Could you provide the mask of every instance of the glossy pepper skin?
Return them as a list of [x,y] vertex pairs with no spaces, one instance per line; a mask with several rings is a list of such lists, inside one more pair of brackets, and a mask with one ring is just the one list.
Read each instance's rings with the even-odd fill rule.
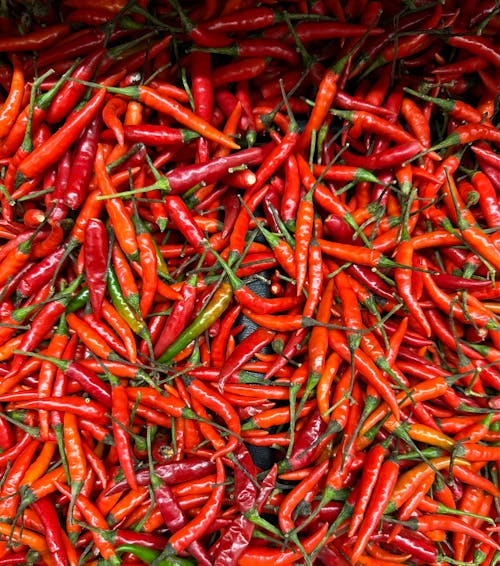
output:
[[402,11],[394,2],[285,1],[256,6],[246,0],[152,3],[142,0],[65,0],[62,6],[6,6],[0,17],[0,468],[0,564],[43,562],[59,566],[83,563],[181,565],[391,564],[492,563],[498,552],[498,490],[500,380],[498,155],[498,5],[490,0],[423,5]]

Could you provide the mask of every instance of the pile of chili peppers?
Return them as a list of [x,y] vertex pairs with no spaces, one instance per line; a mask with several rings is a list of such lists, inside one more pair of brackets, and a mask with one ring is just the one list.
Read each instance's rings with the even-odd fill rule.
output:
[[5,2],[0,24],[0,565],[287,565],[497,564],[499,560],[500,368],[500,168],[497,96],[500,90],[499,7],[494,0],[400,2],[368,0],[208,0],[204,2],[67,0],[62,2]]

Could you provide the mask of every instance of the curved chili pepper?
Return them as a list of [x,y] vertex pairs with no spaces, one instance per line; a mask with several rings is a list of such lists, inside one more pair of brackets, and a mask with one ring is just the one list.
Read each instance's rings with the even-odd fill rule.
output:
[[120,286],[116,273],[111,267],[108,267],[108,271],[107,284],[112,304],[123,319],[128,325],[133,332],[145,340],[149,340],[148,330],[146,325],[136,312],[133,309],[127,301]]
[[220,370],[218,381],[218,387],[221,392],[224,390],[226,382],[230,379],[233,374],[254,355],[273,340],[275,333],[262,328],[256,330],[241,341],[232,352],[225,360]]
[[[59,319],[65,310],[70,300],[72,292],[79,283],[75,280],[57,300],[47,302],[37,314],[33,320],[29,331],[24,334],[23,338],[19,344],[19,349],[27,353],[31,353],[45,337],[47,333]],[[25,359],[24,354],[18,353],[11,363],[11,373],[19,371]]]
[[225,490],[224,482],[225,476],[225,472],[224,465],[221,459],[217,457],[216,462],[216,468],[217,472],[216,479],[216,486],[211,493],[209,499],[200,511],[198,515],[170,537],[168,547],[173,549],[177,553],[188,547],[193,541],[197,539],[209,528],[210,524],[215,518],[220,508]]
[[475,35],[460,34],[459,36],[453,36],[448,39],[448,43],[452,46],[465,49],[465,50],[480,56],[488,61],[496,67],[500,66],[500,55],[494,45],[487,38]]
[[276,547],[262,547],[262,545],[249,545],[239,559],[240,566],[247,566],[258,563],[264,566],[280,565],[291,564],[295,561],[300,560],[303,556],[303,552],[310,554],[318,546],[328,530],[328,524],[324,523],[318,530],[301,541],[301,546],[300,550],[293,548],[284,552]]
[[49,47],[70,34],[72,28],[66,23],[61,23],[42,28],[23,35],[3,37],[0,43],[0,51],[28,51],[41,50]]
[[[49,123],[53,124],[59,122],[69,114],[77,104],[79,100],[86,90],[86,86],[73,80],[69,80],[59,91],[55,96],[47,110],[45,118]],[[90,54],[78,65],[71,76],[72,79],[86,80],[90,80],[98,66],[104,54],[105,50],[101,48]]]
[[[358,370],[380,394],[391,408],[396,420],[399,415],[399,410],[394,393],[387,382],[381,376],[373,363],[365,354],[359,351],[354,351],[354,358],[355,366]],[[351,353],[345,338],[338,330],[329,330],[329,342],[331,347],[344,359],[350,362],[351,358]]]
[[171,193],[176,194],[184,193],[189,189],[203,182],[210,184],[217,182],[233,170],[243,165],[253,165],[260,164],[267,152],[267,147],[255,147],[239,151],[226,156],[215,158],[208,163],[199,164],[177,167],[168,173],[165,178]]
[[[114,546],[105,539],[99,532],[99,530],[106,530],[108,527],[107,521],[102,515],[99,510],[90,499],[81,494],[76,497],[76,505],[86,521],[98,530],[92,531],[92,537],[102,556],[106,559],[110,559],[117,558]],[[65,495],[69,495],[69,491],[64,485],[57,481],[55,483],[58,490]]]
[[9,132],[17,117],[23,100],[25,79],[21,59],[16,55],[12,56],[14,68],[10,89],[9,92],[0,109],[0,139],[5,138]]
[[171,116],[188,128],[211,140],[233,149],[239,149],[239,146],[221,132],[190,110],[184,107],[176,100],[163,96],[153,89],[145,85],[140,87],[127,87],[121,88],[107,87],[108,91],[118,94],[122,94],[140,102],[153,109]]
[[225,311],[229,305],[232,297],[232,290],[229,283],[222,283],[210,301],[193,322],[186,328],[181,333],[175,343],[168,347],[158,360],[159,363],[167,363],[192,341],[200,335],[212,325]]
[[47,141],[39,146],[20,163],[18,170],[19,173],[26,178],[32,178],[39,174],[43,173],[50,165],[54,164],[79,136],[82,130],[94,117],[99,110],[104,101],[105,95],[105,91],[101,90],[81,109],[73,113],[65,124],[63,128],[58,129]]
[[324,461],[312,470],[312,472],[307,476],[285,496],[281,503],[278,515],[278,519],[281,530],[286,534],[293,530],[295,528],[295,524],[292,518],[292,514],[298,504],[307,492],[309,492],[314,485],[317,484],[327,471],[329,463],[328,461]]
[[113,97],[107,101],[103,108],[102,116],[104,124],[111,129],[119,145],[124,145],[124,127],[119,117],[125,113],[128,105],[124,99],[117,97]]
[[73,210],[80,208],[87,194],[93,172],[93,163],[97,152],[99,135],[101,130],[101,117],[99,112],[90,122],[86,127],[83,133],[77,141],[73,153],[73,157],[69,174],[67,188],[63,195],[64,203]]
[[486,535],[480,530],[466,523],[459,518],[448,515],[438,515],[428,514],[407,521],[408,527],[424,532],[445,528],[454,532],[462,533],[479,540],[485,544],[493,547],[498,550],[499,546],[496,542]]
[[[175,533],[185,526],[188,522],[184,512],[179,505],[175,496],[171,488],[167,484],[163,484],[154,488],[155,498],[157,504],[161,512],[165,524],[171,533]],[[198,563],[208,566],[211,564],[210,560],[200,541],[195,540],[187,547],[187,551],[198,560]]]

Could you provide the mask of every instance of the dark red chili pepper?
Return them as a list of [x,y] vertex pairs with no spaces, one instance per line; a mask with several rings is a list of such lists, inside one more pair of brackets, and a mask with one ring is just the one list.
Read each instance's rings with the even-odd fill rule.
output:
[[106,290],[106,277],[108,258],[108,237],[106,227],[99,219],[91,218],[88,222],[85,229],[85,237],[83,246],[84,258],[84,270],[86,279],[90,294],[90,300],[94,316],[99,319],[102,312],[102,306]]
[[327,425],[320,413],[319,410],[314,410],[308,417],[303,427],[297,435],[294,441],[293,448],[288,458],[281,461],[278,467],[278,471],[293,470],[298,470],[310,464],[312,460],[318,452],[317,450],[318,446],[317,441],[323,436],[327,429]]
[[447,41],[451,46],[463,49],[469,52],[480,56],[496,67],[500,67],[500,54],[496,46],[486,37],[475,35],[458,34],[450,37]]
[[[152,43],[146,35],[146,40],[138,43],[132,39],[128,45],[120,46],[119,44],[116,49],[112,48],[107,51],[98,69],[99,76],[97,77],[104,83],[115,75],[117,75],[121,78],[123,70],[127,70],[129,76],[133,75],[145,65],[146,61],[154,59],[165,52],[171,40],[171,36],[167,34],[162,38]],[[106,73],[107,75],[105,79],[100,78]]]
[[[192,456],[184,460],[166,463],[154,466],[154,472],[166,485],[174,485],[190,479],[197,479],[215,472],[215,463],[207,458],[198,457]],[[146,486],[150,484],[151,479],[149,470],[145,469],[136,472],[136,479],[139,486]],[[127,489],[128,485],[127,481],[120,481],[111,485],[106,491],[106,495],[113,495]]]
[[367,455],[364,466],[361,478],[358,498],[355,505],[349,529],[349,536],[353,536],[356,532],[363,521],[367,509],[385,457],[386,450],[382,445],[378,444],[370,449]]
[[259,8],[251,8],[240,11],[234,14],[229,14],[218,17],[200,24],[200,29],[206,30],[220,34],[231,32],[249,31],[263,29],[275,23],[275,12],[271,9],[264,6]]
[[40,288],[51,280],[55,274],[58,268],[62,267],[61,262],[65,254],[65,246],[59,246],[56,250],[46,256],[40,261],[32,266],[24,273],[22,278],[17,287],[17,291],[22,297],[27,298],[34,295]]
[[176,301],[172,310],[162,331],[154,345],[154,352],[157,357],[161,356],[168,346],[172,344],[176,338],[184,329],[189,321],[194,309],[197,292],[196,287],[197,276],[195,275],[183,283],[181,290],[182,300]]
[[[161,513],[165,524],[171,533],[176,533],[188,523],[185,513],[179,505],[175,496],[170,487],[166,483],[154,488],[155,500]],[[211,563],[207,553],[202,544],[198,539],[189,544],[186,550],[197,559],[198,563],[206,566],[210,566]]]
[[243,39],[230,46],[217,49],[211,51],[235,57],[271,57],[274,59],[282,60],[293,66],[297,65],[300,60],[296,51],[282,42],[278,40],[259,38],[254,39]]
[[[221,538],[217,545],[217,552],[213,566],[228,566],[234,563],[243,552],[250,542],[255,526],[245,514],[242,514],[233,520]],[[257,513],[261,512],[275,485],[277,471],[275,466],[272,467],[262,482],[259,493],[256,498],[254,508]]]
[[265,70],[268,64],[266,57],[252,57],[250,58],[246,58],[239,61],[218,67],[212,72],[212,81],[214,88],[217,88],[228,84],[229,83],[253,79],[261,75]]
[[[49,67],[53,64],[64,59],[69,60],[73,60],[78,57],[88,54],[97,49],[102,47],[105,37],[105,32],[97,28],[90,28],[77,31],[65,37],[58,45],[54,45],[42,52],[37,58],[37,68],[42,69]],[[119,40],[130,33],[122,29],[115,29],[108,38],[110,41]],[[28,60],[25,64],[25,72],[28,74],[33,73],[35,68],[33,60]]]
[[93,172],[93,163],[97,152],[98,142],[102,121],[99,112],[90,122],[76,142],[73,152],[73,157],[69,174],[67,188],[63,196],[64,203],[74,210],[80,208],[87,194]]
[[49,361],[65,373],[66,377],[76,380],[86,392],[97,401],[107,408],[111,408],[111,389],[95,372],[87,368],[78,361],[73,361],[61,359],[51,358],[43,356],[46,361]]
[[216,517],[222,504],[222,500],[225,492],[225,484],[224,486],[225,473],[224,464],[219,457],[216,461],[216,468],[217,472],[216,479],[216,485],[211,493],[208,501],[202,508],[195,518],[190,521],[170,537],[168,546],[172,548],[177,553],[187,548],[193,542],[199,538],[209,527],[211,523]]
[[365,156],[359,156],[347,150],[342,153],[342,157],[349,166],[360,167],[367,169],[378,170],[396,166],[410,160],[417,155],[421,147],[419,142],[413,141],[411,142],[403,143],[382,151]]
[[63,38],[69,35],[71,31],[71,26],[66,23],[61,23],[36,30],[26,34],[15,36],[4,36],[0,43],[0,51],[6,52],[39,51],[51,46]]
[[168,183],[168,190],[173,194],[178,194],[183,193],[203,182],[209,184],[217,182],[234,169],[244,165],[253,165],[260,164],[266,154],[266,148],[257,148],[257,147],[240,151],[226,156],[213,159],[209,163],[184,166],[177,167],[168,173],[165,178]]
[[178,229],[182,231],[187,240],[201,256],[206,251],[206,260],[211,264],[215,263],[215,258],[212,252],[208,249],[204,248],[203,243],[205,239],[203,232],[194,219],[186,204],[179,195],[170,195],[165,198],[165,203],[168,214],[171,221]]
[[118,454],[118,459],[127,481],[131,489],[138,489],[138,483],[135,474],[132,448],[129,435],[126,429],[129,425],[130,417],[128,406],[128,398],[125,386],[116,383],[112,388],[111,393],[111,408],[113,437]]

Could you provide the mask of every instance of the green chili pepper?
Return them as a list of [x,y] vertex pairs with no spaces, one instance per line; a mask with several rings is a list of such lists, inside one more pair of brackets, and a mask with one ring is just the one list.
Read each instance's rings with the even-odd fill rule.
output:
[[193,322],[182,332],[174,343],[168,347],[158,360],[161,363],[166,363],[173,359],[178,354],[193,340],[199,336],[213,324],[222,314],[227,309],[232,297],[232,289],[229,283],[223,282],[207,305]]
[[72,313],[77,311],[84,307],[89,302],[90,298],[90,294],[89,289],[86,287],[79,291],[76,295],[69,303],[66,308],[66,313]]
[[149,334],[146,324],[138,318],[126,300],[124,296],[114,269],[109,265],[107,282],[108,288],[113,305],[135,334],[146,340],[149,340]]
[[[128,552],[133,554],[145,563],[150,564],[160,555],[160,551],[132,544],[125,544],[120,546],[115,550],[118,552]],[[155,563],[155,566],[193,566],[194,562],[186,558],[182,558],[174,555],[173,556],[165,557]]]

